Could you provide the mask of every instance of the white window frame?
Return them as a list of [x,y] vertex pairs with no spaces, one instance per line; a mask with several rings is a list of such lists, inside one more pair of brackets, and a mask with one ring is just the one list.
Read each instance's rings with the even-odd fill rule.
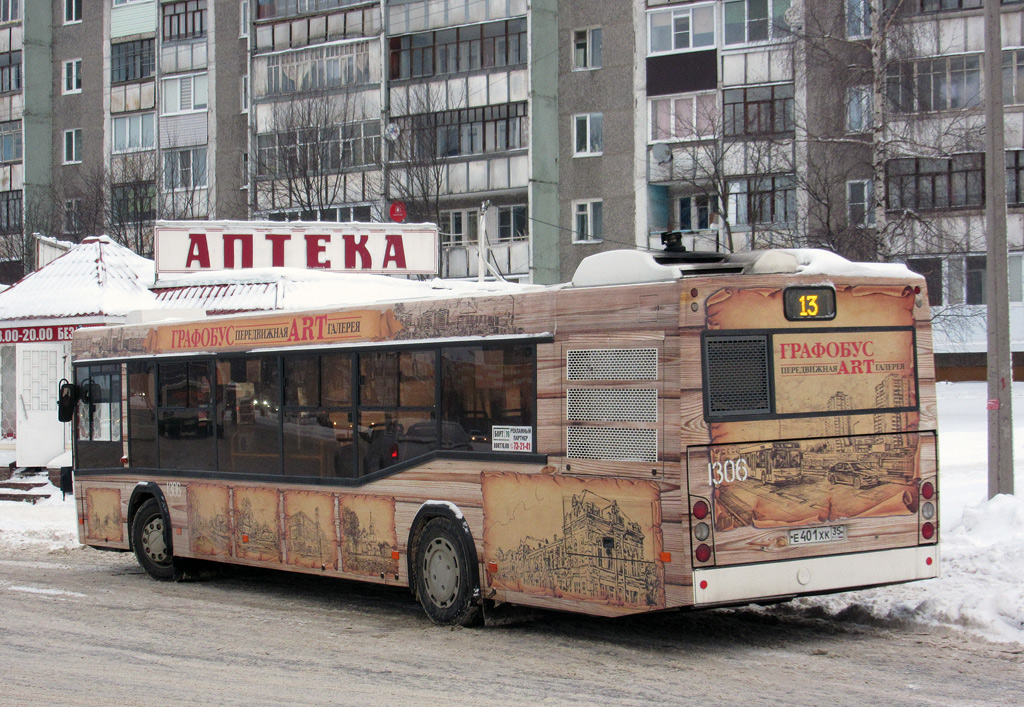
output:
[[873,88],[869,85],[848,87],[847,94],[846,126],[849,133],[862,133],[869,132],[873,126],[873,112],[872,108],[873,98]]
[[[113,154],[121,154],[155,149],[156,144],[155,129],[155,113],[149,112],[115,116],[111,117],[112,149]],[[119,148],[117,144],[118,140],[119,125],[123,125],[126,132],[126,146]],[[147,135],[150,141],[146,143]]]
[[5,22],[14,22],[22,19],[22,6],[26,0],[0,0],[0,21]]
[[[873,201],[873,180],[847,180],[846,185],[847,215],[847,225],[851,227],[871,227],[875,225],[875,211]],[[858,220],[853,217],[853,211],[855,207],[862,207],[864,211],[864,219]],[[854,190],[860,190],[860,195],[855,199]]]
[[[64,0],[64,18],[63,25],[77,24],[82,22],[82,16],[84,0]],[[77,9],[77,17],[75,16]]]
[[871,4],[870,0],[846,0],[846,36],[850,39],[859,39],[871,37]]
[[[187,75],[161,79],[161,115],[173,115],[190,113],[205,112],[209,109],[209,93],[208,72]],[[190,97],[188,105],[184,106],[181,98],[182,94],[181,86],[189,84],[189,93]],[[201,93],[205,99],[203,103],[197,104],[196,100],[197,94],[197,86],[201,86]],[[174,109],[168,109],[168,101],[173,99],[176,105]]]
[[80,164],[82,160],[81,152],[82,148],[82,128],[76,128],[63,131],[63,164],[67,165],[74,164]]
[[[750,40],[750,19],[748,15],[749,4],[750,0],[725,0],[722,7],[722,43],[725,48],[741,47],[747,45],[757,45],[776,42],[792,35],[789,31],[777,31],[775,20],[777,16],[775,8],[777,4],[784,3],[790,4],[791,0],[767,0],[768,5],[767,26],[767,38]],[[744,38],[740,41],[727,41],[728,28],[726,22],[726,15],[731,7],[735,7],[738,4],[742,4],[744,18],[743,22],[744,32]]]
[[[529,222],[528,209],[526,204],[514,204],[516,205],[498,206],[498,232],[496,240],[501,243],[507,243],[521,241],[525,241],[529,239]],[[514,231],[515,223],[515,212],[521,209],[523,216],[523,223],[524,229],[518,232]],[[507,218],[508,222],[508,236],[503,235],[504,226],[501,221]]]
[[[601,27],[592,27],[572,30],[572,45],[573,71],[588,71],[602,68],[603,60],[603,31]],[[585,57],[581,63],[577,49],[580,45],[580,34],[583,38]]]
[[240,97],[241,113],[245,114],[249,112],[249,74],[247,73],[240,77]]
[[[603,241],[603,200],[598,199],[582,200],[573,201],[572,224],[572,243],[577,244],[584,244],[599,243]],[[595,212],[597,213],[597,229],[595,234]],[[581,230],[587,231],[581,235]],[[581,222],[581,217],[586,220]],[[585,224],[585,229],[580,228]],[[595,206],[599,207],[595,211]]]
[[[655,97],[648,100],[648,143],[670,142],[710,138],[715,135],[717,126],[720,124],[721,110],[718,103],[718,91],[714,91]],[[657,105],[668,101],[671,127],[667,135],[663,136],[656,135]],[[690,102],[689,117],[691,130],[687,132],[680,129],[686,125],[678,118],[679,104],[684,104]],[[711,101],[710,132],[701,132],[702,112],[708,110],[709,105]]]
[[[440,237],[443,246],[464,246],[477,244],[479,240],[480,219],[478,209],[454,209],[440,212],[440,225],[442,229]],[[453,224],[457,218],[460,224],[460,232],[456,234]],[[472,222],[473,226],[469,227]]]
[[[718,218],[719,213],[718,198],[717,194],[706,194],[702,193],[680,197],[676,203],[676,215],[678,226],[678,230],[686,232],[700,232],[712,230]],[[684,202],[689,202],[690,223],[682,223],[682,211]],[[704,229],[700,228],[700,212],[702,208],[707,210],[708,226]],[[694,228],[694,221],[698,223]],[[703,205],[698,202],[704,201]]]
[[[208,150],[206,146],[198,146],[189,148],[168,150],[163,151],[164,162],[162,179],[165,190],[176,192],[187,192],[207,188],[209,179]],[[176,178],[174,184],[167,184],[168,169],[166,160],[171,159],[179,160],[182,153],[190,153],[189,176],[189,184],[180,184],[181,167],[179,162],[174,173]],[[204,162],[202,172],[203,179],[202,183],[195,183],[196,165],[196,153],[200,150],[204,151],[203,158]]]
[[240,20],[240,31],[239,38],[248,38],[250,25],[251,9],[250,0],[240,0],[239,4]]
[[[717,43],[716,38],[718,34],[718,14],[713,3],[705,3],[672,8],[652,10],[648,12],[647,21],[647,52],[649,56],[714,49]],[[694,20],[693,16],[696,11],[706,17],[709,12],[712,23],[712,30],[709,43],[695,45],[693,37]],[[668,16],[671,48],[654,49],[654,20],[663,16]],[[676,21],[685,18],[688,26],[686,46],[676,46]]]
[[[573,151],[573,157],[595,157],[603,154],[603,113],[593,113],[573,114],[572,119]],[[598,128],[600,145],[594,145],[595,133],[595,118]],[[579,147],[579,139],[583,137],[585,146],[582,151]],[[581,128],[585,131],[585,135],[581,135]]]
[[62,69],[62,94],[65,95],[82,93],[82,58],[68,60],[63,62]]

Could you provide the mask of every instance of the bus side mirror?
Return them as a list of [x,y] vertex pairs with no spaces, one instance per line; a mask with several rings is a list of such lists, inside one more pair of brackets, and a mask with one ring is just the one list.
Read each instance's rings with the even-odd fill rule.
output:
[[77,386],[64,379],[59,383],[58,404],[58,420],[61,422],[69,422],[73,419],[75,407],[78,401],[79,393]]

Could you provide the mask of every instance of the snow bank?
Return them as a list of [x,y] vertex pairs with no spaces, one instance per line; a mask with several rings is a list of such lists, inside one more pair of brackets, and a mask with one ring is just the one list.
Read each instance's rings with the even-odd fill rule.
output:
[[78,547],[77,520],[73,496],[68,496],[66,500],[61,500],[61,491],[51,485],[47,490],[51,494],[50,498],[33,504],[19,501],[8,501],[0,502],[0,549],[15,549],[25,547],[35,547],[53,551]]

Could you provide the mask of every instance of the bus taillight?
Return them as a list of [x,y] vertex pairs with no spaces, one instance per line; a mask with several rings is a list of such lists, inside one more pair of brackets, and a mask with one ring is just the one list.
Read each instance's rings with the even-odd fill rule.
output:
[[705,544],[700,544],[695,551],[695,556],[698,562],[704,563],[709,561],[711,557],[711,548]]
[[710,511],[708,504],[703,500],[698,500],[693,507],[693,516],[699,520],[705,519],[708,515]]
[[921,530],[922,537],[926,540],[930,540],[934,537],[935,531],[935,527],[931,522],[927,522],[922,525]]
[[713,555],[711,536],[712,513],[710,503],[705,499],[699,498],[692,503],[691,510],[692,518],[696,521],[690,525],[693,538],[694,558],[697,563],[710,563]]
[[937,490],[934,480],[922,481],[920,488],[920,497],[922,501],[919,509],[920,537],[923,542],[932,542],[936,540],[938,523],[937,514]]

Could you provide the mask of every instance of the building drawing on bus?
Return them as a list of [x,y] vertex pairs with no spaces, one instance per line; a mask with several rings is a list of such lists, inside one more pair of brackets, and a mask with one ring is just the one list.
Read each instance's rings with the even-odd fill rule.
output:
[[854,264],[818,251],[779,251],[717,256],[623,251],[584,260],[572,283],[555,287],[513,287],[504,292],[440,289],[425,283],[418,296],[355,306],[161,321],[77,331],[73,343],[77,404],[75,488],[83,544],[133,552],[155,578],[174,579],[194,557],[410,587],[432,621],[464,624],[505,603],[612,616],[682,607],[720,606],[924,579],[938,575],[936,413],[929,309],[923,279],[900,266]]

